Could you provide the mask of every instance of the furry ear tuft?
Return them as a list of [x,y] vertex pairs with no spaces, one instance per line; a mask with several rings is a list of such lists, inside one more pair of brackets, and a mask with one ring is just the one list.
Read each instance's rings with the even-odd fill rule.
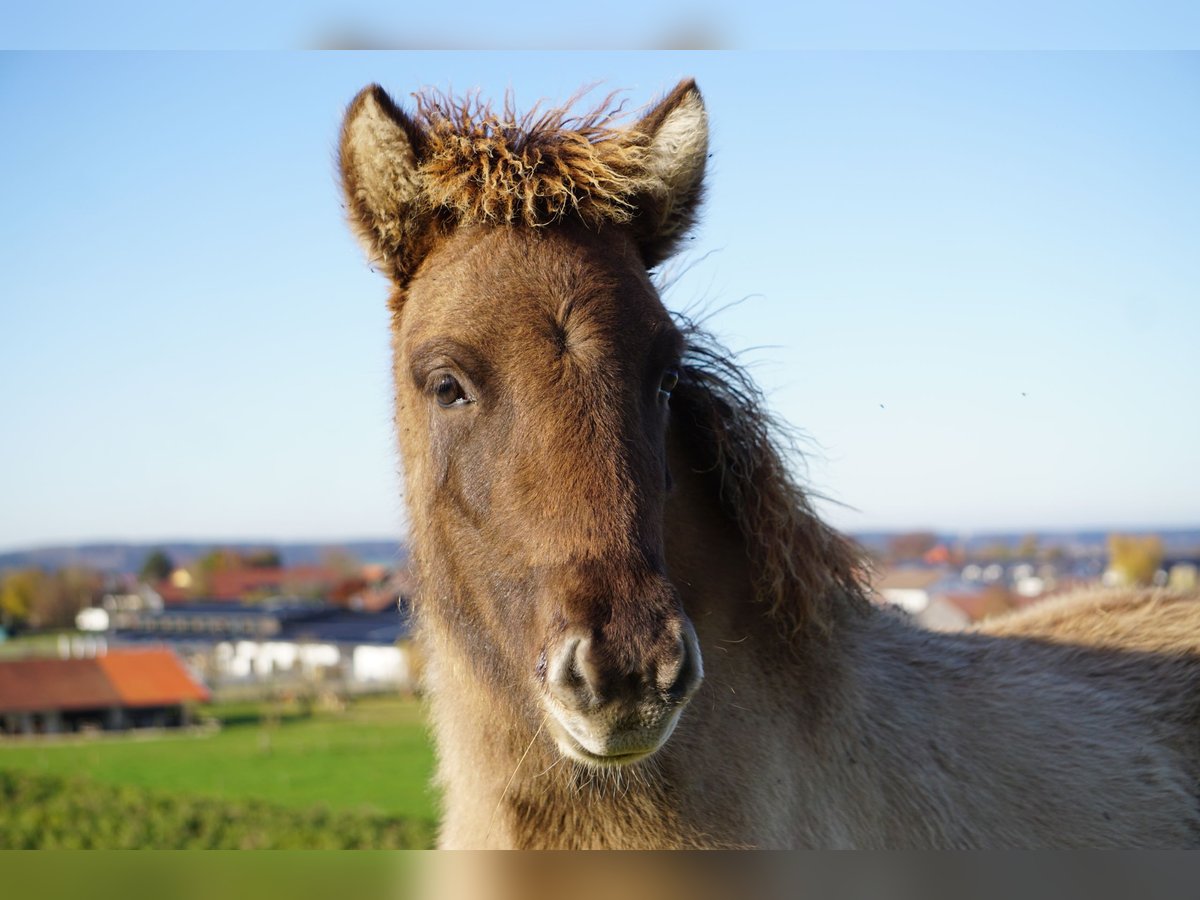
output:
[[646,139],[646,167],[656,188],[636,202],[640,211],[635,225],[647,267],[652,267],[670,256],[695,221],[701,199],[708,149],[707,113],[699,89],[691,78],[682,82],[632,128]]
[[423,132],[392,100],[379,85],[370,85],[359,93],[350,104],[344,119],[339,148],[339,165],[350,224],[371,260],[401,284],[411,276],[419,257],[417,253],[428,220],[421,203],[420,159],[425,142]]
[[694,221],[700,199],[708,145],[707,114],[694,81],[684,81],[634,125],[618,129],[606,104],[583,116],[570,116],[568,106],[518,118],[507,109],[502,117],[470,96],[460,101],[437,95],[419,96],[416,116],[410,117],[376,84],[363,89],[348,107],[340,143],[340,168],[350,224],[372,260],[403,288],[441,233],[458,225],[485,223],[537,227],[574,215],[592,228],[607,223],[631,226],[647,268],[669,257]]

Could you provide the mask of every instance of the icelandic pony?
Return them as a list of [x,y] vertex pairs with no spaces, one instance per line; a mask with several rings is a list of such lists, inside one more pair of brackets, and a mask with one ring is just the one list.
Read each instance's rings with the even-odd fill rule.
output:
[[1193,847],[1200,839],[1200,665],[1194,657],[979,634],[933,634],[868,603],[856,548],[818,519],[792,475],[756,388],[720,348],[666,312],[648,274],[676,249],[696,215],[708,153],[707,114],[697,86],[686,80],[634,122],[599,111],[574,117],[560,108],[525,115],[426,93],[406,112],[376,85],[361,91],[346,112],[339,148],[348,219],[374,264],[390,278],[396,419],[419,587],[415,608],[445,806],[439,841],[442,847]]

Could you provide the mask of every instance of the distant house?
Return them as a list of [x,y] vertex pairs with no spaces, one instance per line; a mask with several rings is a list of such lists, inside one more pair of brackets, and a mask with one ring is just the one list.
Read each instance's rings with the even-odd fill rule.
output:
[[282,686],[292,682],[319,682],[350,690],[410,690],[416,688],[406,604],[402,609],[393,597],[389,607],[373,613],[286,598],[276,598],[262,603],[244,604],[231,601],[201,601],[169,604],[160,610],[142,610],[114,615],[108,637],[125,644],[142,643],[169,644],[217,688],[232,684],[271,683]]
[[0,662],[0,734],[32,734],[187,725],[191,720],[190,706],[210,700],[209,691],[193,678],[176,655],[168,649],[114,649],[104,655],[85,659],[29,659]]
[[960,595],[952,591],[956,580],[950,572],[941,568],[902,567],[885,572],[873,586],[876,597],[881,601],[904,610],[925,626],[937,630],[951,631],[963,628],[975,618],[969,607],[971,593],[966,594],[966,605],[960,601]]
[[912,615],[919,615],[929,606],[933,586],[946,578],[946,573],[938,569],[912,568],[898,568],[887,571],[874,586],[875,592],[886,602],[899,607]]

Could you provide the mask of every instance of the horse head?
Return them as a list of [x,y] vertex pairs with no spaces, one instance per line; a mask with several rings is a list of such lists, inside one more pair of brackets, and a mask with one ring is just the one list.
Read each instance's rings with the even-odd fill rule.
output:
[[663,521],[670,481],[666,449],[671,394],[680,376],[684,341],[647,274],[676,248],[696,212],[707,154],[706,111],[694,83],[685,82],[638,120],[623,126],[602,111],[571,120],[561,109],[517,118],[473,102],[420,96],[415,113],[404,112],[376,85],[362,91],[347,110],[339,150],[349,220],[374,263],[390,276],[396,412],[413,542],[421,580],[417,613],[468,659],[471,670],[454,677],[490,679],[533,727],[545,727],[566,756],[596,766],[621,765],[647,756],[663,746],[702,679],[700,645],[666,569]]

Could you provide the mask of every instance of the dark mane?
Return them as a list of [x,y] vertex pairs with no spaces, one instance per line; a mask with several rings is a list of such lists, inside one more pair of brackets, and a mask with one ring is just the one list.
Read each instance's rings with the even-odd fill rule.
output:
[[686,317],[675,316],[686,338],[684,368],[672,398],[672,418],[683,430],[698,468],[713,474],[724,510],[741,530],[755,574],[758,598],[793,636],[805,631],[827,634],[840,607],[865,605],[866,560],[857,545],[822,522],[787,466],[788,432],[765,410],[761,391],[725,348]]
[[637,212],[636,197],[662,189],[647,165],[647,137],[639,130],[618,128],[623,113],[611,94],[587,113],[573,114],[570,109],[582,98],[578,94],[562,106],[544,110],[537,107],[518,117],[508,96],[500,113],[476,95],[457,98],[431,90],[416,95],[417,121],[424,133],[420,172],[425,204],[431,209],[449,212],[457,224],[502,224],[545,225],[574,214],[590,225],[629,221]]

